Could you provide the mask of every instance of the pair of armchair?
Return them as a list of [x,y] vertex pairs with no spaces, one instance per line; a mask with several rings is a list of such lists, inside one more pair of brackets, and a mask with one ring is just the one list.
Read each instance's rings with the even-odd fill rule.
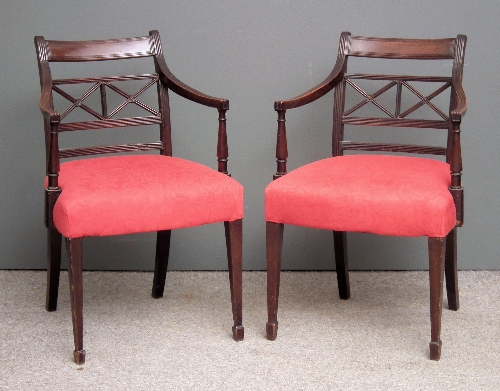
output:
[[[48,234],[46,310],[55,311],[57,306],[62,238],[66,240],[76,363],[84,364],[83,327],[82,242],[84,237],[118,235],[143,232],[158,232],[152,296],[158,298],[163,296],[168,262],[171,230],[223,222],[225,229],[233,319],[233,337],[237,342],[245,337],[242,322],[242,242],[243,188],[227,171],[228,151],[225,114],[229,107],[229,100],[212,97],[195,90],[178,80],[166,65],[158,32],[152,30],[147,37],[92,41],[56,41],[35,37],[41,87],[40,108],[44,118],[47,172],[45,187],[45,223]],[[365,232],[385,235],[428,236],[431,321],[430,359],[439,359],[441,348],[440,334],[443,281],[445,271],[449,307],[456,311],[459,307],[456,258],[456,227],[463,223],[463,191],[461,182],[460,122],[466,108],[466,99],[461,85],[466,38],[423,40],[367,38],[341,34],[337,63],[324,82],[296,98],[275,102],[278,120],[276,157],[278,168],[273,181],[265,190],[268,296],[267,339],[276,339],[280,267],[284,224],[290,224],[332,230],[340,299],[350,297],[345,232]],[[287,173],[286,111],[312,102],[334,89],[332,157],[314,162]],[[217,171],[195,162],[172,156],[169,90],[194,102],[218,109]],[[404,76],[347,73],[347,57],[453,60],[452,76]],[[439,147],[345,141],[344,125],[360,125],[439,129],[447,133],[447,146]],[[85,62],[152,57],[155,71],[146,74],[62,79],[52,79],[51,62]],[[59,134],[116,128],[120,129],[147,125],[159,126],[159,141],[70,148],[59,148]],[[449,112],[444,112],[430,101],[449,88],[451,92]],[[439,119],[413,119],[412,114],[421,106],[430,107]],[[362,95],[363,100],[348,110],[345,104],[347,87]],[[388,90],[396,92],[395,109],[390,111],[378,100]],[[383,87],[373,94],[366,93],[359,85],[360,80],[383,82]],[[377,107],[384,116],[355,116],[355,112],[367,105]],[[443,155],[446,161],[396,155],[389,152]],[[157,88],[158,106],[143,101],[141,96],[150,88]],[[438,84],[437,90],[428,95],[421,94],[415,86],[420,83]],[[404,109],[403,90],[418,96],[418,103]],[[110,94],[120,96],[124,102],[109,110]],[[380,151],[384,154],[343,154],[346,150]],[[54,108],[56,99],[64,100],[68,107],[61,113]],[[69,120],[78,109],[91,118]],[[130,106],[140,111],[140,115],[122,115]],[[75,86],[84,86],[84,92],[77,95],[68,91]],[[121,85],[139,83],[132,94]],[[94,108],[89,102],[96,96],[99,108]],[[112,152],[118,155],[102,157],[95,156]],[[155,150],[160,154],[138,153]]]

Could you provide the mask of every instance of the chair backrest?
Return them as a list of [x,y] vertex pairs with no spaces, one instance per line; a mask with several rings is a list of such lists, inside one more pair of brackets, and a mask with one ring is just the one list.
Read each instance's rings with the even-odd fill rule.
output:
[[[453,39],[398,39],[355,37],[343,32],[340,40],[337,64],[341,63],[343,68],[343,79],[336,87],[334,101],[333,156],[341,155],[345,150],[355,150],[412,153],[438,155],[446,155],[447,161],[452,162],[453,142],[453,111],[460,99],[465,109],[466,104],[461,85],[466,37],[461,35]],[[348,141],[344,139],[344,125],[439,129],[448,131],[447,145],[443,147],[416,145],[388,144],[381,143]],[[451,75],[443,76],[413,75],[395,75],[347,73],[347,57],[359,57],[412,60],[453,60]],[[449,106],[444,110],[433,103],[433,99],[442,94],[449,89]],[[362,100],[350,107],[346,107],[346,88],[352,88]],[[381,82],[375,91],[366,92],[359,86],[362,81],[374,81]],[[392,92],[394,93],[393,106],[389,107],[379,102],[380,98]],[[367,106],[376,107],[375,111],[380,115],[359,115],[360,110]],[[422,107],[428,108],[426,117],[418,117],[416,111]],[[435,85],[428,93],[421,92],[419,87],[429,88],[429,84]],[[405,97],[408,101],[408,94],[418,101],[405,105]],[[429,119],[428,111],[437,118]],[[461,159],[458,155],[453,159]]]
[[[162,54],[161,44],[157,31],[152,31],[149,36],[121,39],[85,41],[62,41],[46,40],[42,37],[35,37],[42,93],[40,105],[45,115],[45,132],[47,155],[48,173],[57,172],[59,159],[108,153],[136,151],[159,150],[161,154],[168,155],[172,153],[169,112],[168,91],[165,85],[159,82],[158,71],[151,65],[152,73],[144,74],[64,79],[52,79],[50,63],[59,62],[80,62],[128,59],[144,57],[154,57],[156,66]],[[64,132],[118,128],[156,124],[160,129],[160,141],[153,142],[85,147],[81,148],[59,149],[57,134]],[[147,104],[141,101],[141,95],[150,88],[158,89],[158,105]],[[110,111],[108,105],[110,93],[121,96],[122,103]],[[54,104],[56,96],[69,104],[63,112],[58,112]],[[141,112],[138,116],[128,117],[121,114],[133,106]],[[78,115],[77,111],[84,111],[90,119],[71,121],[70,118]],[[131,93],[124,90],[131,81],[142,84]],[[98,108],[89,103],[99,93]],[[71,88],[75,89],[75,85],[80,85],[77,97],[71,92]]]

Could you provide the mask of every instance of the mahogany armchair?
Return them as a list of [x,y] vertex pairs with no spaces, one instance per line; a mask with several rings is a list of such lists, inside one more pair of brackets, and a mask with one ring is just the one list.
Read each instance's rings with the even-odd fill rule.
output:
[[[461,183],[462,165],[460,139],[460,123],[466,109],[466,97],[461,85],[466,38],[463,34],[447,39],[393,39],[356,37],[345,31],[341,36],[336,64],[328,77],[316,87],[292,99],[275,101],[275,109],[278,113],[277,154],[277,172],[265,191],[268,305],[267,339],[276,339],[278,326],[277,313],[284,223],[333,231],[334,250],[340,299],[348,299],[350,295],[346,238],[346,232],[359,232],[386,235],[417,237],[428,236],[431,328],[430,359],[439,360],[441,352],[441,323],[443,279],[445,273],[449,309],[459,309],[457,270],[457,228],[463,224],[463,189]],[[310,163],[287,173],[287,141],[285,123],[285,111],[313,102],[334,88],[332,157]],[[416,76],[352,73],[347,72],[348,57],[361,57],[381,59],[402,59],[404,64],[411,60],[447,60],[452,63],[450,76]],[[425,128],[443,132],[447,141],[445,146],[408,145],[344,140],[348,125],[405,128],[407,132],[418,132]],[[446,90],[450,91],[449,105],[443,110],[431,101]],[[352,106],[346,104],[346,92],[355,94],[362,101]],[[376,92],[365,92],[363,83],[379,82]],[[421,85],[434,85],[430,94],[421,93]],[[392,107],[388,108],[385,96],[394,92]],[[419,108],[426,108],[432,115],[417,116]],[[405,102],[408,96],[416,97],[417,104]],[[370,108],[369,115],[360,115],[361,109]],[[442,156],[441,160],[426,155]]]
[[[45,223],[48,234],[46,310],[56,311],[60,271],[62,235],[66,238],[75,350],[74,357],[77,364],[84,364],[83,330],[82,238],[92,236],[105,236],[157,231],[156,254],[152,297],[163,297],[169,253],[171,230],[223,222],[225,228],[233,318],[233,338],[238,341],[245,337],[242,322],[242,240],[243,187],[227,173],[228,148],[226,134],[226,112],[229,108],[228,100],[209,96],[195,90],[178,80],[166,65],[158,32],[152,30],[148,36],[120,39],[85,41],[56,41],[35,37],[41,87],[40,107],[44,120],[47,172],[45,195]],[[198,163],[172,156],[169,90],[193,102],[218,109],[217,171]],[[150,73],[129,75],[59,79],[52,79],[51,63],[88,62],[93,62],[112,61],[124,60],[151,57]],[[95,133],[99,130],[116,128],[116,137],[124,128],[136,127],[145,138],[145,129],[153,129],[147,125],[155,126],[159,131],[159,141],[62,149],[59,145],[59,136],[64,132],[69,136],[77,132]],[[114,109],[109,108],[111,95],[122,97],[122,102]],[[65,111],[60,112],[53,105],[58,98],[68,103]],[[153,104],[145,103],[143,95],[149,88],[154,95]],[[85,93],[74,97],[71,88],[77,85],[83,86]],[[91,120],[69,120],[78,111],[86,115]],[[141,113],[137,116],[124,116],[125,108]],[[130,95],[130,83],[142,84]],[[118,152],[118,156],[98,156]]]

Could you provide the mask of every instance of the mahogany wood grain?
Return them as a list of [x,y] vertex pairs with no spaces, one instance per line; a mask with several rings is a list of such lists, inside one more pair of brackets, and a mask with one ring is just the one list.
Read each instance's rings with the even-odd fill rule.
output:
[[440,338],[441,330],[442,299],[444,272],[444,265],[446,238],[428,238],[429,258],[429,270],[430,292],[430,309],[431,331],[430,354],[430,358],[433,360],[439,360],[441,355],[441,349],[442,343]]
[[286,174],[287,171],[286,164],[288,156],[287,142],[285,120],[285,111],[281,110],[278,113],[278,130],[276,148],[276,155],[278,167],[277,173],[274,175],[273,179],[276,179]]
[[448,304],[448,309],[456,311],[460,308],[459,301],[458,277],[457,270],[458,270],[457,263],[457,229],[456,226],[446,237],[445,271],[445,276]]
[[227,170],[228,154],[228,149],[226,127],[226,109],[219,109],[219,125],[218,136],[217,149],[218,171],[230,176]]
[[152,298],[159,298],[163,297],[164,290],[168,265],[170,245],[171,235],[171,230],[166,230],[162,231],[158,231],[157,234],[156,246],[155,263],[153,284],[152,291]]
[[453,59],[454,55],[453,51],[454,39],[411,39],[389,38],[357,37],[351,37],[349,42],[348,55],[359,57],[411,59]]
[[284,224],[275,223],[267,221],[266,224],[266,243],[267,265],[267,297],[268,319],[266,326],[266,335],[268,340],[275,340],[277,336],[278,324],[277,316],[280,280],[280,276],[282,253],[283,236]]
[[61,257],[62,235],[54,228],[47,228],[47,280],[46,303],[46,311],[54,311],[57,309],[57,305],[59,282],[61,263]]
[[232,328],[233,338],[236,341],[240,341],[244,339],[244,328],[242,324],[242,219],[241,219],[224,223],[225,229],[226,244],[228,263],[231,298],[233,313],[233,319],[234,323]]
[[66,242],[68,265],[68,270],[70,290],[71,308],[73,324],[73,329],[75,349],[73,353],[76,364],[83,364],[85,361],[85,351],[83,348],[83,286],[82,263],[82,238],[74,238],[72,239],[66,238]]
[[[445,238],[429,238],[429,265],[431,321],[431,358],[437,361],[440,357],[441,304],[444,266],[446,271],[446,282],[449,308],[456,311],[459,306],[457,268],[457,239],[456,228],[463,225],[463,189],[461,181],[462,167],[460,125],[467,108],[467,100],[462,85],[466,37],[460,34],[455,38],[432,39],[381,38],[353,36],[348,32],[342,32],[340,39],[336,63],[326,79],[311,89],[290,99],[275,101],[274,108],[278,115],[276,154],[277,170],[272,179],[277,179],[287,174],[288,149],[287,144],[286,111],[298,107],[312,103],[334,89],[333,101],[332,156],[341,156],[346,151],[423,154],[428,155],[445,156],[450,166],[450,191],[456,207],[456,226]],[[347,73],[349,57],[361,57],[383,59],[453,61],[451,76],[390,74]],[[383,142],[369,142],[345,140],[345,126],[362,126],[401,128],[407,131],[416,132],[420,129],[434,129],[438,132],[447,131],[446,146],[424,145],[412,145]],[[277,315],[283,224],[267,222],[268,321],[266,327],[268,339],[275,339],[277,334]],[[335,255],[340,298],[347,299],[350,294],[345,232],[334,232]],[[346,109],[346,87],[355,91],[362,100]],[[449,92],[449,108],[441,109],[432,100]],[[383,83],[375,92],[366,92],[359,81]],[[385,106],[379,96],[395,92],[394,108]],[[375,107],[380,115],[356,115],[365,106]],[[437,119],[417,116],[420,107],[428,107]],[[407,99],[403,92],[408,93],[417,99],[416,103],[404,104]],[[421,87],[432,86],[432,92],[423,94]]]
[[350,298],[350,288],[348,268],[347,243],[347,239],[346,232],[340,231],[333,231],[334,247],[335,258],[338,287],[339,295],[340,299],[346,300]]
[[[45,192],[45,225],[47,229],[47,279],[46,310],[56,311],[58,294],[62,237],[53,224],[53,208],[61,192],[58,181],[61,160],[113,153],[156,151],[165,156],[172,156],[172,135],[169,99],[169,90],[195,103],[215,108],[218,114],[217,145],[217,171],[228,175],[228,148],[226,126],[226,112],[229,108],[229,101],[202,93],[177,79],[169,69],[165,61],[158,31],[152,30],[147,36],[119,39],[76,41],[47,40],[39,36],[34,38],[38,62],[41,91],[39,107],[44,119],[47,185]],[[114,75],[53,79],[51,63],[87,62],[129,59],[147,57],[152,59],[149,73],[130,75]],[[238,341],[243,339],[244,333],[242,322],[242,220],[224,223],[225,227],[233,317],[233,338]],[[159,128],[159,141],[85,146],[74,148],[59,149],[59,134],[66,132],[70,135],[80,131],[95,132],[105,129],[115,129],[118,137],[120,128],[154,126]],[[71,301],[75,348],[74,357],[77,364],[85,363],[85,351],[83,347],[83,311],[82,254],[82,238],[66,239],[69,267]],[[171,231],[158,231],[157,237],[154,278],[151,296],[158,298],[163,296],[168,265]],[[158,107],[144,102],[141,97],[144,91],[156,89]],[[123,116],[124,110],[129,104],[142,110],[142,115],[130,117]],[[81,111],[92,119],[83,121],[72,121],[70,114],[77,110]],[[60,112],[54,105],[55,94],[70,105]],[[143,83],[133,94],[121,86],[130,82]],[[92,95],[99,95],[99,108],[92,108],[85,100]],[[108,102],[111,95],[120,96],[124,101],[115,107]],[[76,97],[67,91],[72,85],[86,90]]]

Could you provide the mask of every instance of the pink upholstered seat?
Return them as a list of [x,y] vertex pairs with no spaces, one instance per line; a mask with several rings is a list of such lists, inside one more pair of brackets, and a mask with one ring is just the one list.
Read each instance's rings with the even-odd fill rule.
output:
[[243,218],[243,186],[233,179],[199,163],[173,157],[157,155],[142,155],[138,156],[114,156],[71,161],[61,164],[59,183],[62,191],[54,207],[54,223],[60,233],[69,238],[92,236],[103,236],[176,229],[196,226],[211,223],[237,220]]
[[265,190],[265,216],[267,221],[339,231],[362,232],[386,235],[444,237],[454,228],[456,214],[455,205],[448,188],[450,184],[450,169],[448,164],[436,160],[412,157],[369,155],[352,155],[328,158],[305,165],[272,182]]

